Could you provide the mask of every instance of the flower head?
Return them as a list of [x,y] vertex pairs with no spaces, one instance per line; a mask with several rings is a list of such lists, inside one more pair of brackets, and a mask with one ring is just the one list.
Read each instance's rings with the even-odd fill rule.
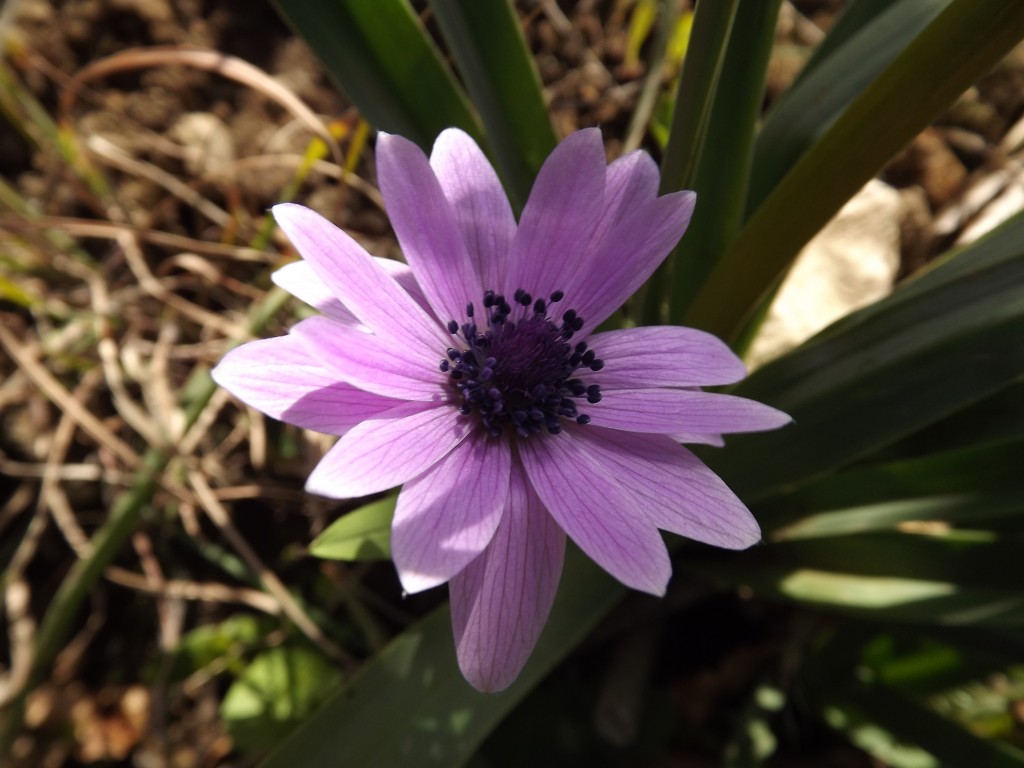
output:
[[350,237],[304,206],[275,206],[275,217],[304,259],[275,272],[274,281],[323,313],[300,322],[284,337],[250,342],[229,353],[213,372],[217,381],[245,402],[277,419],[341,437],[308,478],[307,491],[335,498],[359,497],[401,485],[392,528],[392,554],[403,588],[413,593],[449,582],[458,663],[469,682],[481,690],[499,691],[513,681],[532,650],[549,613],[560,576],[566,535],[612,576],[632,588],[663,595],[672,570],[659,528],[721,547],[744,548],[760,540],[759,528],[743,503],[681,443],[719,441],[722,434],[772,429],[789,421],[785,414],[753,401],[698,389],[738,381],[745,367],[726,345],[704,332],[673,326],[594,332],[648,278],[685,231],[695,202],[692,191],[657,196],[658,172],[650,156],[638,151],[607,165],[599,131],[583,130],[565,139],[545,162],[518,223],[490,164],[468,135],[452,128],[440,134],[429,160],[412,142],[381,133],[376,152],[381,192],[408,266],[371,256]]

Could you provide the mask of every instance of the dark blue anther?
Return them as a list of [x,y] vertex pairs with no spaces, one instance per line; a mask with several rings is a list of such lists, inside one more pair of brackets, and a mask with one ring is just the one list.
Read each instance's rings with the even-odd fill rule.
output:
[[483,295],[484,314],[477,325],[473,302],[466,305],[466,323],[450,320],[445,327],[459,340],[460,349],[450,348],[440,366],[441,371],[449,375],[451,397],[461,413],[477,417],[486,433],[496,437],[508,431],[525,438],[542,433],[557,434],[562,431],[562,419],[571,419],[582,425],[591,420],[578,412],[577,404],[584,398],[593,404],[601,399],[599,385],[588,385],[575,375],[585,367],[604,366],[584,341],[573,344],[569,340],[583,325],[583,319],[571,308],[561,314],[560,323],[548,316],[550,306],[564,298],[564,291],[554,291],[548,299],[534,299],[524,288],[518,288],[512,295],[515,304],[509,304],[504,295],[488,290]]

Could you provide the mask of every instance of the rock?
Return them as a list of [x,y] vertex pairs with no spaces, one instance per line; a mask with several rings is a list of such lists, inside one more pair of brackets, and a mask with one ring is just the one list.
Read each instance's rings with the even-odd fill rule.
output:
[[748,365],[757,367],[791,349],[844,315],[881,298],[891,292],[900,263],[900,194],[894,189],[881,181],[871,180],[802,251],[784,282],[768,315],[747,355]]

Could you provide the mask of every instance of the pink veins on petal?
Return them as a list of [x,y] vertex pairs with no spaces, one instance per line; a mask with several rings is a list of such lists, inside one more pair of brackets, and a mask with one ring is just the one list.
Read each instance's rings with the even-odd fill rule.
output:
[[785,413],[740,397],[701,392],[700,387],[734,383],[746,374],[742,363],[719,339],[691,328],[651,327],[593,333],[653,272],[687,229],[696,198],[689,190],[657,196],[657,166],[640,151],[607,165],[599,131],[583,130],[564,140],[544,163],[519,223],[485,155],[465,133],[451,128],[440,135],[429,160],[411,141],[381,133],[376,144],[380,189],[408,267],[376,259],[343,232],[309,209],[290,203],[274,207],[275,218],[304,259],[281,270],[274,280],[324,314],[301,322],[285,337],[248,343],[228,353],[212,373],[216,381],[248,404],[273,417],[341,437],[308,478],[307,490],[332,498],[354,498],[402,484],[392,534],[393,559],[404,589],[413,593],[449,581],[457,656],[466,680],[482,691],[500,691],[516,679],[547,620],[559,580],[566,536],[611,574],[636,589],[662,595],[672,569],[659,528],[728,549],[748,547],[760,539],[758,526],[743,503],[678,440],[718,443],[722,434],[773,429],[789,422]]

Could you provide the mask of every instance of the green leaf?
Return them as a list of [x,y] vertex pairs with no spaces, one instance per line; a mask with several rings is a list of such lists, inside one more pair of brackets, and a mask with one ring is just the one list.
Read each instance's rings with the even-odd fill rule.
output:
[[945,280],[937,269],[926,285],[915,285],[841,321],[787,356],[759,370],[734,391],[774,405],[793,415],[795,423],[773,433],[738,436],[722,454],[708,455],[715,468],[747,499],[792,490],[812,479],[851,463],[995,394],[1020,378],[1024,365],[1024,294],[1024,247],[1005,236],[1008,232],[1024,233],[1024,217],[1019,216],[999,234],[1001,259],[983,244],[962,253],[947,267],[971,273],[971,280]]
[[573,548],[567,552],[566,568],[552,614],[535,651],[517,681],[509,689],[497,694],[480,694],[466,683],[457,667],[447,605],[436,610],[424,620],[405,631],[371,661],[263,763],[263,768],[314,768],[343,765],[377,768],[396,766],[440,766],[454,768],[464,765],[493,729],[620,599],[625,590]]
[[[799,83],[837,50],[841,48],[865,26],[872,22],[880,13],[895,6],[894,0],[851,0],[843,4],[838,16],[832,24],[826,36],[816,47],[800,72],[794,84]],[[905,2],[908,0],[897,0],[897,2]],[[909,0],[914,3],[919,0]]]
[[402,135],[428,151],[439,131],[452,126],[462,128],[480,142],[481,132],[464,95],[407,0],[274,0],[280,12],[320,59],[337,85],[345,91],[369,122],[379,129]]
[[227,655],[234,649],[242,650],[256,645],[265,637],[267,630],[266,622],[255,616],[246,614],[238,614],[215,624],[202,625],[186,633],[175,650],[176,656],[187,661],[187,670],[183,672],[183,676],[202,668]]
[[811,71],[781,97],[765,120],[756,144],[747,207],[747,215],[755,211],[809,147],[822,136],[851,103],[949,4],[951,0],[901,0],[890,5]]
[[932,528],[959,524],[973,529],[986,528],[994,521],[1013,519],[1024,514],[1024,501],[1018,493],[1001,494],[955,495],[894,501],[822,512],[805,516],[771,532],[769,538],[773,541],[823,537],[893,529],[909,523]]
[[344,515],[329,526],[311,544],[309,550],[313,556],[327,559],[353,561],[390,559],[390,545],[391,525],[398,494],[390,494],[384,498],[366,505]]
[[[697,192],[697,205],[687,233],[668,260],[671,272],[670,321],[679,322],[701,285],[738,231],[743,217],[756,127],[764,96],[765,76],[773,43],[780,0],[740,4],[728,40],[707,128],[707,135],[713,139],[704,142],[691,187]],[[647,318],[653,323],[659,318],[653,313]]]
[[759,207],[710,276],[688,313],[685,322],[730,339],[735,338],[788,268],[799,250],[884,163],[1024,37],[1024,4],[993,0],[954,0],[843,113],[795,165]]
[[[1024,764],[1024,752],[1003,742],[980,738],[894,688],[875,684],[852,687],[840,696],[832,697],[827,719],[831,725],[848,733],[853,741],[877,757],[901,768],[929,768],[933,766],[984,766],[988,768],[1021,768]],[[934,758],[932,762],[921,761],[921,751]],[[912,753],[917,753],[913,762],[908,759]]]
[[727,43],[739,0],[721,0],[713,3],[699,4],[695,10],[692,30],[682,73],[679,79],[671,130],[661,169],[661,191],[665,192],[688,188],[692,185],[698,162],[706,138],[715,93],[723,65]]
[[228,690],[221,705],[221,715],[236,746],[244,750],[266,750],[276,745],[317,707],[337,685],[340,675],[322,655],[309,648],[284,646],[271,649],[257,656]]
[[431,0],[430,4],[486,129],[489,146],[494,154],[499,172],[514,203],[521,208],[527,198],[537,171],[557,142],[543,98],[539,76],[522,34],[518,17],[508,0]]
[[[757,514],[766,530],[775,531],[796,524],[809,515],[847,509],[855,516],[860,508],[872,518],[870,511],[874,506],[909,499],[911,503],[927,505],[947,499],[973,499],[976,495],[1019,499],[1024,491],[1024,473],[1020,472],[1020,456],[1024,454],[1024,437],[988,444],[974,445],[914,458],[866,465],[822,477],[788,494],[776,497],[757,507]],[[941,507],[929,509],[929,514],[942,515]],[[891,509],[896,515],[899,506]]]
[[1017,567],[1024,555],[1024,543],[989,531],[964,531],[952,529],[930,535],[884,531],[785,541],[745,554],[745,569],[760,563],[769,568],[775,567],[876,577],[952,584],[957,586],[1021,591],[1024,586],[1024,570]]

